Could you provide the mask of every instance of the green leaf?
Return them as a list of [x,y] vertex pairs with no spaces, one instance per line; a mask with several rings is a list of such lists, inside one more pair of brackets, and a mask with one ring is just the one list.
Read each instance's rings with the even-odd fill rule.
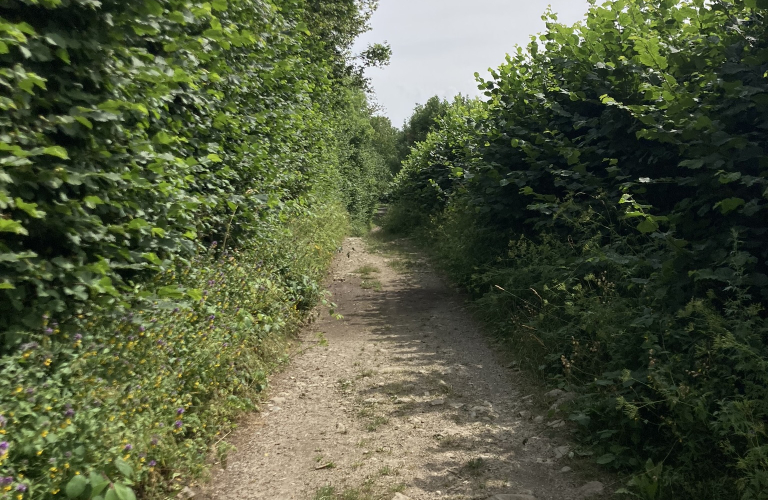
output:
[[158,265],[158,266],[162,264],[162,260],[153,252],[143,253],[142,256],[144,258],[153,264]]
[[638,224],[637,229],[641,232],[645,234],[653,232],[658,229],[658,225],[649,219],[645,219]]
[[153,141],[156,143],[164,145],[171,144],[173,141],[173,137],[167,133],[163,131],[162,131],[155,135]]
[[115,460],[115,465],[122,475],[130,479],[133,475],[133,468],[124,460],[120,458]]
[[162,16],[164,10],[162,4],[155,0],[144,0],[144,6],[148,13],[154,16]]
[[37,209],[38,205],[37,203],[28,203],[17,197],[14,199],[14,203],[17,209],[22,210],[30,216],[39,219],[45,217],[46,213]]
[[43,153],[49,155],[57,157],[63,159],[69,159],[66,149],[60,146],[52,146],[44,148]]
[[596,459],[596,463],[603,465],[612,462],[616,459],[615,455],[611,453],[607,453]]
[[186,291],[186,295],[192,299],[196,301],[198,301],[202,299],[203,298],[203,294],[201,290],[197,289],[189,289]]
[[745,200],[741,198],[733,197],[722,200],[715,205],[716,209],[719,206],[722,214],[725,214],[737,209],[741,206],[745,205]]
[[99,205],[104,204],[104,202],[100,197],[96,196],[86,196],[83,200],[87,207],[90,208],[94,208]]
[[75,119],[77,121],[87,128],[89,129],[93,129],[93,125],[91,121],[85,117],[83,116],[76,116]]
[[686,160],[679,163],[679,167],[684,167],[692,169],[697,169],[701,168],[704,164],[704,161],[700,159],[696,159],[694,160]]
[[88,480],[81,475],[76,475],[70,480],[65,489],[65,492],[68,498],[76,498],[80,496],[85,490],[88,485]]
[[223,161],[221,157],[219,155],[215,154],[211,154],[207,155],[207,157],[209,160],[215,163],[221,162]]
[[127,228],[133,230],[137,230],[143,228],[150,226],[149,225],[146,220],[145,220],[141,218],[134,218],[127,226]]
[[89,476],[89,480],[91,487],[91,497],[94,498],[102,492],[108,487],[110,483],[109,479],[104,477],[103,475],[96,472],[91,472]]
[[212,8],[217,11],[226,11],[228,7],[228,3],[227,0],[213,0],[211,3]]
[[9,289],[14,289],[16,288],[13,284],[6,281],[2,282],[0,282],[0,290]]
[[0,219],[0,233],[5,232],[13,233],[23,235],[28,235],[28,231],[24,228],[22,224],[17,221],[9,219]]
[[169,285],[160,288],[156,291],[159,297],[168,298],[180,299],[184,297],[184,292],[178,287],[173,285]]
[[116,493],[119,500],[136,500],[136,497],[133,491],[128,487],[121,483],[114,483],[114,490]]
[[71,64],[71,60],[69,54],[67,50],[63,48],[59,48],[61,49],[56,50],[56,56],[67,64]]

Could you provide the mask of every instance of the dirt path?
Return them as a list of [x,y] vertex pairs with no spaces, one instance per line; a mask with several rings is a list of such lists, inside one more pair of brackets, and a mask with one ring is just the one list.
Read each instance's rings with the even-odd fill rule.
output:
[[230,440],[238,450],[230,454],[227,468],[214,470],[213,479],[196,498],[223,499],[318,500],[411,499],[478,499],[529,500],[599,498],[602,485],[588,482],[595,477],[589,465],[571,457],[567,425],[546,409],[551,403],[493,352],[466,310],[462,298],[417,260],[406,270],[402,260],[368,251],[360,238],[348,238],[334,264],[329,288],[344,320],[334,320],[326,314],[306,329],[302,339],[311,347],[271,383],[271,400],[261,413],[248,418]]

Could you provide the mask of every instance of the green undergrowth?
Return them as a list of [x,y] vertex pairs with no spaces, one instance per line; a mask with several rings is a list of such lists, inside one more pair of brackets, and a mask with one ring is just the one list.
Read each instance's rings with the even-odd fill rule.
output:
[[186,480],[204,474],[212,441],[232,427],[238,414],[257,407],[259,394],[267,385],[268,374],[287,360],[287,347],[294,333],[314,305],[325,299],[318,284],[347,228],[348,219],[342,206],[331,204],[297,215],[280,227],[265,228],[262,237],[240,250],[219,251],[215,245],[159,277],[147,289],[171,285],[200,290],[200,297],[145,301],[121,312],[98,309],[86,310],[63,325],[47,321],[40,331],[29,333],[28,340],[15,355],[3,357],[0,363],[0,427],[8,447],[0,465],[10,493],[42,498],[51,495],[65,496],[68,484],[76,492],[81,485],[86,496],[99,485],[104,473],[113,482],[132,487],[141,496],[154,499],[168,496]]

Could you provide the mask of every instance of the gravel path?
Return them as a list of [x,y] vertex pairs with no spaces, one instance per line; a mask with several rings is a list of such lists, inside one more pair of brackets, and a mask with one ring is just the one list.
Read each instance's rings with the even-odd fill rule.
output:
[[328,285],[343,320],[334,320],[325,313],[301,334],[307,350],[271,382],[271,398],[260,413],[247,418],[229,440],[237,449],[229,455],[227,469],[214,469],[212,481],[195,497],[211,499],[330,500],[478,499],[527,500],[605,498],[593,467],[573,456],[567,424],[549,406],[568,397],[558,393],[546,395],[495,353],[466,310],[464,300],[416,257],[407,271],[398,257],[368,251],[362,239],[348,238],[334,263]]

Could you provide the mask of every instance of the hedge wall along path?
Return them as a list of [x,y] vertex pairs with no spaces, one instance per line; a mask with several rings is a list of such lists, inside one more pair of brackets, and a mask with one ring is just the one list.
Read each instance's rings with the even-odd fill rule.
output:
[[[768,260],[766,213],[768,209],[768,38],[765,1],[615,0],[592,6],[583,25],[563,26],[548,18],[548,32],[532,40],[527,52],[521,49],[480,85],[488,99],[471,107],[457,101],[438,130],[414,150],[399,178],[402,203],[391,214],[431,213],[436,221],[431,227],[439,252],[457,278],[481,296],[486,313],[498,319],[499,330],[525,343],[524,327],[534,328],[541,344],[528,352],[560,384],[579,388],[584,394],[582,411],[573,413],[604,465],[643,468],[648,457],[653,461],[637,476],[633,491],[652,499],[651,488],[675,498],[768,498],[768,468],[765,423],[768,418],[767,342]],[[492,286],[498,284],[518,299]]]
[[162,269],[177,255],[190,256],[203,241],[221,240],[228,229],[232,244],[253,237],[253,221],[292,204],[303,204],[316,179],[329,175],[320,155],[302,155],[322,143],[328,127],[320,122],[317,98],[328,92],[323,63],[308,63],[309,55],[304,48],[301,2],[248,0],[201,2],[183,0],[105,1],[85,0],[5,0],[0,6],[1,159],[0,183],[0,329],[6,333],[0,351],[19,342],[23,329],[40,327],[42,315],[66,312],[89,300],[111,304],[136,280]]

